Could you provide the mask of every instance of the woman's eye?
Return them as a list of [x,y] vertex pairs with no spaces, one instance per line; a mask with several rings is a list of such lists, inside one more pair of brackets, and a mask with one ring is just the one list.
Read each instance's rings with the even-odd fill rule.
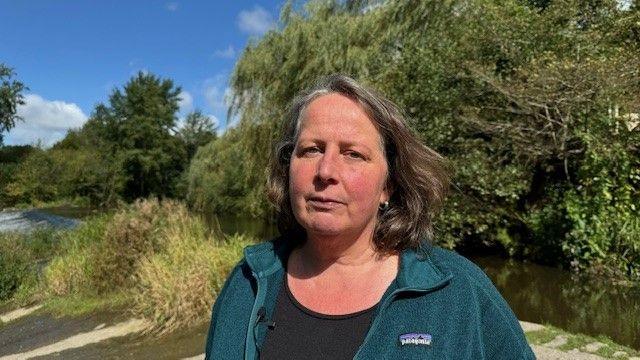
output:
[[309,147],[303,148],[301,152],[303,155],[319,153],[320,151],[320,149],[319,148],[314,146],[315,147]]
[[361,154],[359,152],[353,151],[347,151],[346,154],[349,157],[355,159],[365,159],[365,157]]

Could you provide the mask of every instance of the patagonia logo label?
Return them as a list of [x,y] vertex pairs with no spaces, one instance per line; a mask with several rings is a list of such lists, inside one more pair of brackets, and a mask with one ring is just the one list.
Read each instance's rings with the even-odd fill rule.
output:
[[431,345],[432,339],[432,335],[425,333],[410,333],[404,334],[399,336],[400,345],[422,345],[427,346]]

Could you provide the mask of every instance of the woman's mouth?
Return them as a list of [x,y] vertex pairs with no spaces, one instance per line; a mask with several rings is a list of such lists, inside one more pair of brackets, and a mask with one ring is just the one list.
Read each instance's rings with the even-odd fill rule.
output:
[[324,209],[329,210],[334,209],[344,204],[337,199],[321,196],[312,196],[307,199],[307,203],[312,207],[318,209]]

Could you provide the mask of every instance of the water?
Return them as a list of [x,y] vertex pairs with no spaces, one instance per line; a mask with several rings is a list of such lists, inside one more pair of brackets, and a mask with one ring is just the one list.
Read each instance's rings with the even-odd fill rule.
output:
[[81,220],[89,216],[105,212],[106,210],[87,207],[76,207],[64,206],[55,207],[38,209],[46,213],[73,219]]
[[268,240],[276,237],[279,233],[275,225],[267,222],[244,217],[226,216],[219,216],[212,214],[203,214],[205,221],[211,230],[215,232],[221,232],[226,235],[243,234],[261,240]]
[[38,228],[46,227],[62,229],[69,229],[75,227],[80,223],[79,220],[52,214],[38,210],[23,210],[21,211],[0,211],[0,232],[28,232]]
[[[597,281],[593,279],[582,279],[567,271],[546,266],[506,259],[496,256],[466,256],[484,270],[510,305],[519,320],[552,325],[574,333],[581,333],[593,336],[605,335],[616,342],[640,350],[640,288],[631,288],[623,286],[616,286],[604,279]],[[207,217],[209,223],[219,224],[222,231],[228,234],[243,233],[262,239],[269,239],[278,235],[277,229],[274,225],[251,219],[228,217],[217,218],[211,215]]]
[[600,280],[580,278],[569,272],[554,268],[504,259],[496,256],[486,256],[478,257],[470,256],[468,257],[484,270],[510,305],[518,319],[537,323],[550,324],[573,333],[581,333],[593,336],[606,335],[616,342],[640,350],[640,289],[613,285],[605,279]]
[[[631,288],[615,285],[605,279],[597,281],[593,279],[586,280],[559,269],[506,259],[495,256],[480,256],[466,255],[485,271],[514,311],[518,319],[543,324],[550,324],[574,333],[581,333],[593,336],[605,335],[616,342],[640,350],[640,288]],[[212,230],[230,234],[241,233],[260,239],[269,239],[278,235],[275,225],[252,219],[233,217],[218,217],[210,215],[203,215]],[[81,218],[93,212],[89,210],[63,210],[55,209],[54,213]],[[0,227],[3,221],[0,217]]]

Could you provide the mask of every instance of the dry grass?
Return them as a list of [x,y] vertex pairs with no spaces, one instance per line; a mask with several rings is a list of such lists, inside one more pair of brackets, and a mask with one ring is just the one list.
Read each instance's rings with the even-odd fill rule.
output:
[[[251,239],[240,236],[224,239],[220,236],[214,237],[200,218],[190,214],[182,203],[171,201],[146,200],[137,202],[113,215],[91,220],[75,231],[71,232],[63,244],[64,252],[52,261],[45,272],[45,283],[51,302],[61,309],[76,307],[84,302],[90,304],[82,308],[96,310],[95,304],[110,306],[112,302],[123,306],[123,299],[129,299],[126,306],[133,311],[135,316],[143,316],[153,323],[152,331],[159,334],[199,323],[207,320],[215,297],[232,267],[240,259],[243,247],[251,243]],[[100,303],[94,300],[101,297],[107,300]],[[74,306],[65,306],[66,300]],[[123,291],[131,296],[122,297]],[[107,301],[111,297],[115,298],[113,302]]]
[[67,232],[61,241],[59,255],[55,257],[45,269],[44,274],[44,285],[48,296],[73,296],[93,292],[94,288],[95,259],[99,256],[99,248],[104,240],[105,230],[112,220],[112,216],[104,215],[89,219],[73,231]]
[[136,299],[136,310],[153,322],[155,331],[162,333],[173,331],[178,328],[199,323],[207,320],[214,300],[231,268],[240,259],[243,247],[250,243],[247,239],[238,236],[225,241],[217,241],[207,234],[205,226],[200,219],[188,216],[185,212],[176,212],[170,218],[170,224],[162,234],[165,247],[164,251],[155,254],[141,263],[138,273],[138,289]]

